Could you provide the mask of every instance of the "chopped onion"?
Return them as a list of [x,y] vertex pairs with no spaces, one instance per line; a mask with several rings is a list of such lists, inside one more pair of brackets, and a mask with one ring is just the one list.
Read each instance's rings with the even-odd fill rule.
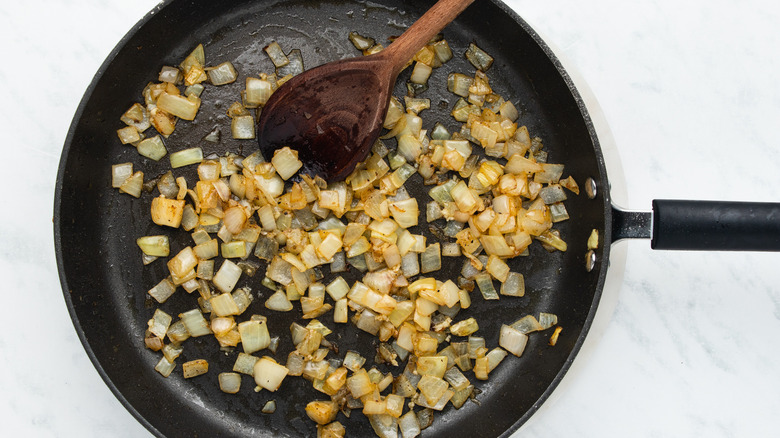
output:
[[421,264],[421,273],[428,273],[436,271],[441,269],[441,245],[438,243],[433,243],[435,244],[428,245],[425,250],[420,256]]
[[127,126],[117,130],[117,134],[122,144],[128,144],[135,143],[141,140],[142,138],[135,126]]
[[287,297],[287,294],[281,290],[279,290],[270,296],[266,301],[264,305],[267,309],[278,311],[285,312],[289,311],[293,309],[293,305]]
[[162,257],[167,257],[170,252],[168,235],[157,235],[155,236],[144,236],[137,239],[137,244],[144,253],[151,256]]
[[518,330],[515,329],[505,324],[501,326],[499,338],[499,345],[507,351],[517,356],[520,356],[524,350],[528,340],[528,336]]
[[290,62],[287,57],[284,53],[280,46],[276,41],[273,41],[263,49],[267,54],[275,66],[276,67],[281,67],[286,65]]
[[499,299],[499,297],[493,286],[492,280],[488,274],[484,273],[479,273],[474,278],[482,294],[484,299],[488,300]]
[[147,293],[160,303],[164,302],[175,292],[176,286],[167,278],[165,278],[152,288]]
[[493,62],[493,58],[473,43],[471,43],[468,48],[465,56],[474,67],[484,72],[489,69]]
[[245,101],[248,106],[255,106],[264,105],[270,97],[273,91],[272,85],[269,81],[258,78],[248,77],[246,80]]
[[271,358],[266,356],[258,360],[254,367],[254,378],[257,385],[274,393],[280,386],[283,380],[286,376],[288,372],[287,368],[279,364]]
[[426,84],[432,72],[432,68],[429,66],[420,62],[416,62],[411,75],[410,81],[417,84]]
[[249,375],[253,375],[255,363],[260,359],[256,357],[242,352],[239,352],[235,362],[232,369],[236,372]]
[[184,97],[180,95],[174,95],[163,92],[157,99],[157,108],[170,114],[185,120],[194,120],[200,106],[200,99],[195,96],[188,97]]
[[197,359],[186,362],[182,365],[183,371],[183,378],[189,378],[196,377],[206,373],[208,370],[208,362],[204,359]]
[[[417,98],[433,70],[453,56],[445,40],[437,39],[416,53],[404,105],[393,96],[384,123],[389,132],[382,138],[396,138],[397,149],[377,141],[369,158],[343,182],[328,182],[304,175],[284,187],[302,166],[296,151],[282,147],[268,163],[258,151],[246,157],[231,154],[204,156],[200,147],[170,154],[171,165],[176,168],[199,163],[195,182],[168,172],[146,184],[147,190],[157,186],[161,196],[151,199],[153,223],[192,231],[193,242],[167,261],[168,276],[148,291],[157,302],[166,302],[179,285],[197,297],[199,307],[180,314],[177,322],[158,308],[143,337],[147,347],[164,355],[156,370],[169,376],[187,338],[212,334],[222,349],[242,346],[231,372],[217,376],[223,392],[239,392],[242,373],[252,375],[260,389],[277,390],[286,375],[302,376],[332,400],[311,402],[306,411],[318,424],[318,435],[343,438],[345,428],[333,420],[337,412],[363,409],[378,436],[396,437],[399,424],[403,436],[415,436],[431,424],[433,412],[451,404],[457,409],[477,394],[463,372],[472,370],[476,379],[485,379],[509,353],[520,356],[527,342],[527,334],[557,325],[557,316],[545,313],[502,326],[498,347],[489,350],[484,338],[472,336],[480,329],[477,320],[461,313],[470,307],[475,284],[486,301],[499,298],[492,279],[501,281],[501,296],[524,296],[524,276],[510,271],[506,259],[526,254],[534,239],[549,251],[567,249],[554,224],[568,219],[563,187],[575,194],[579,191],[572,177],[562,180],[563,165],[548,164],[542,141],[517,124],[518,108],[493,90],[484,72],[494,60],[472,43],[466,57],[479,69],[472,77],[453,72],[448,77],[448,88],[459,96],[451,115],[464,124],[450,131],[438,122],[429,133],[419,115],[431,107],[429,99]],[[199,45],[177,68],[162,68],[159,83],[148,85],[143,92],[145,106],[136,103],[122,115],[121,141],[136,146],[140,155],[156,161],[167,154],[162,137],[172,134],[178,118],[195,119],[205,87],[236,81],[237,73],[230,62],[206,68],[203,47]],[[265,49],[276,66],[275,72],[248,78],[240,98],[227,108],[234,138],[255,138],[255,118],[276,88],[304,69],[300,49],[286,55],[274,41]],[[289,312],[300,305],[303,319],[311,319],[306,327],[294,322],[290,327],[295,348],[284,367],[269,357],[259,359],[251,354],[266,348],[276,353],[280,337],[271,337],[264,315],[242,316],[258,293],[236,287],[243,271],[251,277],[261,266],[251,255],[269,263],[259,284],[272,290],[263,303],[268,310]],[[357,328],[378,337],[375,362],[398,366],[398,359],[408,361],[400,376],[365,368],[366,359],[351,351],[342,360],[329,356],[338,346],[325,338],[332,331],[316,318],[333,309],[333,323],[353,322]],[[432,186],[425,214],[433,241],[408,231],[419,224],[419,206],[404,186],[415,173]],[[127,163],[112,167],[112,186],[134,196],[142,195],[144,174]],[[137,241],[146,262],[171,255],[167,236],[143,236]],[[441,256],[455,257],[463,254],[467,259],[458,278],[444,281],[417,276],[441,269]],[[354,33],[350,39],[368,55],[383,48]],[[186,363],[184,374],[187,378],[206,372],[208,364],[197,360]],[[336,276],[347,270],[348,262],[363,279]],[[147,139],[142,132],[151,125],[161,134]],[[219,126],[203,140],[218,143]],[[403,414],[407,402],[424,409]],[[554,345],[561,327],[557,327],[549,342]],[[468,337],[468,342],[457,342],[455,336]],[[223,259],[215,273],[216,257]],[[381,395],[393,383],[392,393]],[[177,84],[183,79],[184,93]]]
[[219,290],[225,293],[232,291],[239,279],[242,272],[241,268],[229,260],[224,260],[224,261],[220,268],[214,276],[213,283]]
[[112,165],[112,187],[117,188],[121,187],[125,182],[125,181],[133,175],[133,163],[123,163],[119,164]]
[[207,74],[210,82],[216,86],[228,84],[234,82],[237,78],[237,73],[231,62],[227,61],[220,64],[215,67],[207,69]]
[[334,420],[339,410],[338,404],[332,401],[314,401],[307,404],[305,410],[309,418],[321,425],[327,424]]
[[276,410],[276,402],[273,400],[269,400],[271,401],[266,402],[261,410],[261,412],[267,414],[271,414],[275,412]]
[[176,152],[170,154],[170,160],[172,168],[177,168],[193,164],[199,163],[203,161],[203,153],[200,147],[191,148]]
[[343,277],[339,276],[326,286],[325,289],[334,301],[337,301],[345,297],[349,291],[349,286]]
[[233,394],[237,393],[240,389],[241,383],[241,375],[237,373],[231,372],[225,372],[218,375],[218,379],[220,388],[223,392]]
[[137,171],[123,182],[119,187],[119,191],[125,193],[129,194],[134,197],[139,198],[143,187],[143,172]]
[[158,134],[157,136],[145,139],[138,144],[137,149],[140,155],[151,159],[157,161],[166,155],[167,151],[161,138]]
[[479,328],[476,320],[472,317],[454,324],[450,327],[450,331],[453,335],[460,336],[469,336],[477,331]]
[[255,125],[254,118],[250,115],[241,115],[233,118],[231,124],[231,132],[234,139],[255,139]]
[[506,279],[502,284],[500,292],[502,295],[515,296],[520,297],[524,296],[525,291],[524,278],[521,274],[514,272],[508,272]]
[[167,377],[171,374],[175,367],[175,363],[173,361],[169,361],[165,356],[162,356],[155,367],[155,370],[159,372],[162,376]]
[[250,354],[268,347],[270,344],[270,336],[267,325],[264,321],[254,320],[250,320],[238,324],[238,330],[241,337],[241,342],[245,353]]

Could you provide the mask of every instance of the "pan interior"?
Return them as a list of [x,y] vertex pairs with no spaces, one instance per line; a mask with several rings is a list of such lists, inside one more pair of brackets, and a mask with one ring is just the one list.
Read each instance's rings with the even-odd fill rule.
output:
[[[143,87],[155,78],[163,65],[177,65],[199,42],[204,44],[208,66],[231,60],[240,76],[233,85],[207,88],[197,120],[179,128],[165,141],[169,152],[199,145],[206,155],[233,152],[248,154],[256,149],[255,143],[230,139],[227,107],[238,99],[246,77],[274,70],[262,48],[275,39],[284,49],[301,48],[306,67],[358,54],[346,37],[352,30],[386,44],[415,20],[433,2],[285,1],[174,1],[167,3],[139,23],[118,46],[96,76],[75,117],[62,154],[55,204],[55,238],[63,289],[76,328],[98,370],[123,404],[154,434],[169,436],[311,436],[315,427],[302,410],[308,401],[325,398],[302,379],[287,379],[278,393],[253,392],[254,383],[246,376],[239,395],[222,394],[216,382],[217,373],[230,370],[239,350],[221,353],[214,339],[189,339],[179,363],[196,358],[208,359],[211,368],[207,376],[184,381],[179,368],[167,379],[153,369],[160,355],[142,347],[145,327],[156,306],[145,292],[168,274],[161,260],[144,267],[134,240],[141,235],[169,234],[172,254],[192,243],[187,232],[162,230],[148,220],[152,193],[135,199],[110,188],[111,164],[131,162],[150,179],[169,170],[167,157],[157,163],[143,158],[131,147],[121,145],[116,136],[120,116],[133,102],[140,102]],[[592,229],[598,230],[603,241],[596,260],[606,260],[609,246],[609,198],[605,192],[591,198],[571,195],[566,204],[571,220],[555,225],[570,247],[566,253],[549,253],[534,243],[530,256],[513,259],[509,266],[526,277],[526,297],[487,302],[476,294],[466,316],[476,317],[489,347],[497,346],[499,327],[530,313],[549,312],[557,314],[563,330],[556,346],[547,345],[550,332],[533,334],[522,358],[508,357],[485,382],[478,382],[480,404],[468,403],[460,410],[446,409],[422,436],[499,436],[517,429],[536,409],[564,374],[585,336],[600,295],[606,264],[599,263],[591,273],[585,270],[585,246]],[[596,137],[580,100],[556,62],[530,28],[501,3],[477,2],[443,32],[457,57],[433,73],[430,89],[421,96],[430,98],[433,106],[451,108],[456,99],[446,91],[446,75],[453,70],[471,75],[475,69],[461,56],[472,41],[496,58],[488,76],[498,93],[511,99],[522,113],[518,122],[543,139],[551,162],[563,163],[581,187],[590,176],[602,187],[608,186]],[[260,286],[264,268],[253,277],[243,276],[238,286],[250,285],[256,298],[248,312],[268,315],[270,332],[283,340],[275,357],[283,363],[292,347],[288,336],[290,322],[300,321],[300,310],[273,315],[262,306],[270,291]],[[341,352],[352,349],[372,359],[377,344],[370,336],[351,327],[332,334]],[[195,298],[180,290],[160,308],[173,316],[197,306]],[[350,436],[373,436],[366,417],[356,413],[348,420],[340,416]],[[427,130],[439,121],[453,131],[459,125],[440,110],[422,115]],[[425,187],[415,179],[406,185],[422,206],[430,200]],[[437,279],[457,278],[461,261],[436,272]],[[201,140],[216,125],[222,129],[222,142],[216,145]],[[277,412],[273,415],[259,414],[267,400],[276,400]],[[403,97],[408,71],[402,74],[395,94]],[[194,165],[174,173],[195,180]],[[425,223],[413,230],[433,239]]]

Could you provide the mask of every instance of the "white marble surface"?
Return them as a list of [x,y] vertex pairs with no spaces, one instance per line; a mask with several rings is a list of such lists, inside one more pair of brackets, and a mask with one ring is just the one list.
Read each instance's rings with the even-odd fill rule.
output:
[[[608,0],[599,2],[514,0],[508,3],[553,43],[580,73],[599,100],[618,147],[626,177],[627,208],[648,210],[653,198],[685,198],[780,201],[778,127],[780,120],[780,51],[780,6],[774,1],[639,0],[631,2]],[[517,436],[648,437],[735,437],[770,434],[780,423],[780,353],[776,340],[780,334],[780,254],[655,252],[644,242],[621,243],[628,256],[622,281],[614,292],[614,311],[600,314],[603,336],[594,336],[563,387]],[[84,436],[144,437],[149,435],[114,398],[91,365],[73,330],[60,290],[54,258],[51,218],[54,186],[60,151],[73,113],[95,70],[123,34],[155,4],[155,0],[45,1],[34,3],[0,2],[0,68],[1,184],[0,271],[4,279],[2,298],[6,304],[0,338],[0,430],[1,436]]]

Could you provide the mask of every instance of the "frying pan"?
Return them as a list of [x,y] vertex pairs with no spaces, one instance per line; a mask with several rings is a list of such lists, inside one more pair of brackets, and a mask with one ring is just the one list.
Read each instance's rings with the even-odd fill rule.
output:
[[[280,393],[253,393],[246,381],[239,397],[222,394],[216,386],[216,372],[186,382],[175,374],[165,380],[152,369],[159,356],[142,347],[144,327],[154,309],[144,292],[165,275],[161,262],[142,269],[139,252],[133,243],[137,236],[162,232],[148,221],[150,195],[134,200],[110,189],[110,164],[132,161],[148,175],[162,174],[167,164],[148,162],[114,139],[119,116],[133,102],[138,101],[142,87],[165,65],[176,65],[198,42],[206,45],[208,64],[231,60],[242,78],[271,68],[260,49],[274,38],[286,48],[301,48],[308,66],[355,54],[345,36],[351,29],[383,41],[409,24],[432,2],[410,4],[394,1],[366,4],[358,2],[170,2],[159,7],[125,37],[97,74],[77,112],[65,145],[58,176],[55,204],[55,239],[62,286],[76,329],[97,369],[126,408],[155,435],[258,436],[308,436],[314,429],[303,413],[304,404],[320,396],[300,379],[287,379]],[[529,292],[525,298],[488,303],[476,299],[470,314],[478,318],[489,345],[496,345],[498,327],[525,314],[546,311],[556,313],[565,329],[556,347],[548,347],[545,333],[532,338],[525,356],[506,360],[481,387],[480,405],[472,404],[440,414],[425,436],[507,436],[529,418],[557,385],[581,346],[597,308],[606,273],[611,242],[617,238],[648,236],[649,214],[614,211],[599,142],[582,101],[562,67],[532,29],[501,3],[482,1],[474,5],[444,32],[457,54],[474,40],[497,59],[490,73],[494,87],[517,103],[523,112],[521,121],[535,135],[542,136],[552,162],[561,162],[581,185],[589,178],[595,182],[596,195],[572,197],[566,205],[573,219],[558,226],[571,248],[565,253],[548,254],[537,246],[530,257],[513,261],[512,267],[525,275]],[[196,143],[215,125],[223,126],[223,143],[205,151],[219,154],[228,150],[248,153],[253,145],[227,139],[224,110],[237,96],[238,88],[210,88],[198,119],[187,129],[179,129],[166,143],[171,152]],[[214,342],[192,340],[187,342],[183,359],[207,358],[215,370],[229,370],[236,355],[217,354]],[[777,214],[776,205],[738,206],[739,219],[730,224],[750,235],[765,237],[776,229],[768,220],[743,226],[744,209],[765,210],[764,220]],[[371,340],[360,333],[350,333],[337,340],[341,348],[372,354]],[[603,244],[593,254],[593,270],[586,269],[585,242],[592,229],[598,230]],[[161,308],[174,315],[195,306],[186,294],[178,293]],[[296,313],[273,315],[269,323],[272,333],[284,335]],[[345,423],[351,436],[367,436],[373,432],[359,414]],[[264,313],[259,305],[269,292],[259,286],[259,277],[241,279],[258,294],[254,310]],[[470,71],[467,62],[457,58],[437,73],[442,77],[449,71]],[[454,102],[444,89],[433,87],[426,93],[434,101]],[[257,412],[268,399],[277,400],[277,414],[265,417]],[[173,252],[190,243],[184,233],[172,236]],[[766,249],[776,249],[777,239],[752,238]],[[427,117],[426,122],[454,126],[447,118]],[[733,241],[720,240],[718,246],[735,249]],[[291,347],[283,344],[277,357],[282,359]],[[186,169],[180,174],[193,179],[195,169]],[[436,276],[452,276],[454,266]],[[661,215],[669,204],[660,201]],[[709,244],[708,237],[692,243]],[[426,193],[412,193],[426,200]]]

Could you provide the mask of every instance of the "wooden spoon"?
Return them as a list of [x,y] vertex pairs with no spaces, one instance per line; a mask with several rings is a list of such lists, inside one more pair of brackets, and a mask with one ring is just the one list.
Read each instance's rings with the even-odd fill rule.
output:
[[265,158],[270,160],[277,149],[287,146],[298,151],[300,160],[304,163],[302,171],[313,175],[318,174],[328,181],[345,179],[367,155],[380,133],[397,76],[417,52],[475,0],[440,0],[390,45],[379,53],[363,57],[346,59],[325,64],[299,74],[277,89],[263,108],[257,127],[257,136],[260,149]]

